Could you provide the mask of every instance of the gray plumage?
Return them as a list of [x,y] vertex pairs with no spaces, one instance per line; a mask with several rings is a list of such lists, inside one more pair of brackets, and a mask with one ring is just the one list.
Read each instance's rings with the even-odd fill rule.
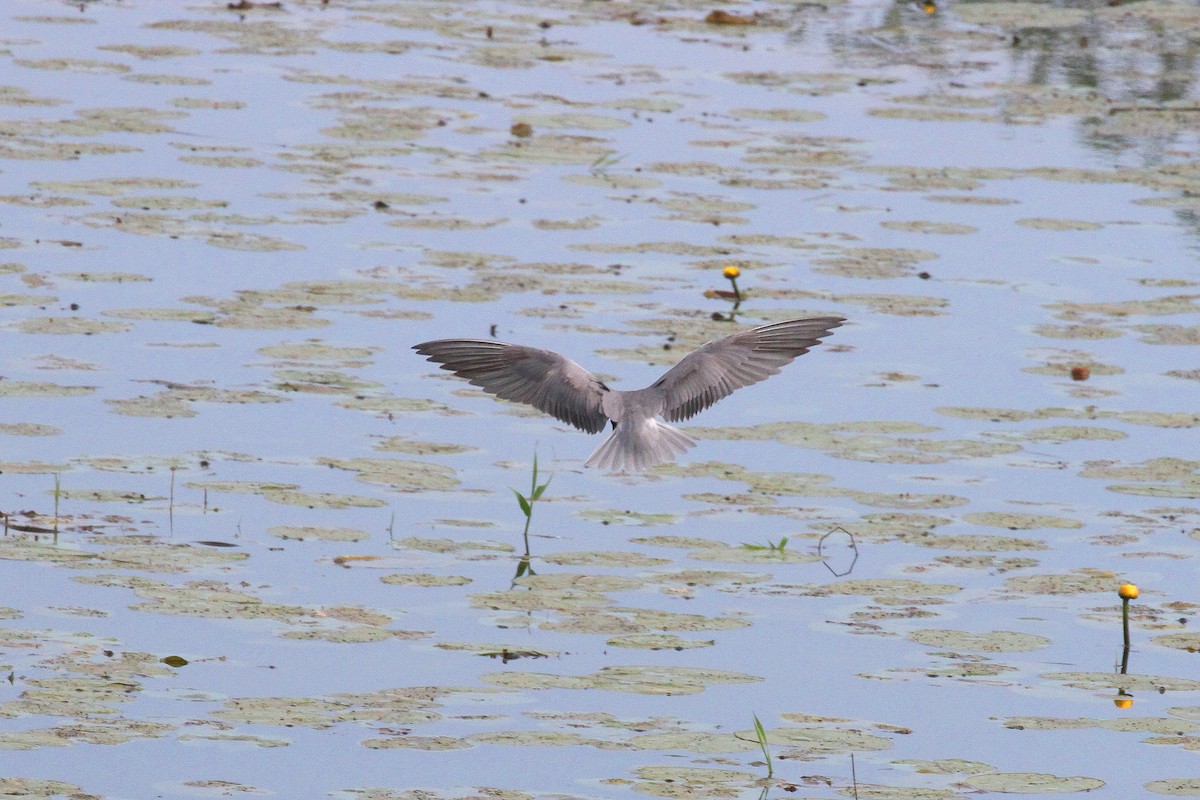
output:
[[463,339],[434,340],[416,345],[412,348],[443,368],[500,398],[528,404],[582,430],[597,434],[611,420],[614,430],[584,464],[606,469],[639,471],[673,459],[697,444],[688,434],[654,419],[660,417],[673,422],[690,418],[736,390],[763,381],[815,345],[845,321],[842,317],[818,317],[773,323],[711,341],[689,354],[649,387],[634,391],[614,391],[572,360],[551,351],[489,340]]

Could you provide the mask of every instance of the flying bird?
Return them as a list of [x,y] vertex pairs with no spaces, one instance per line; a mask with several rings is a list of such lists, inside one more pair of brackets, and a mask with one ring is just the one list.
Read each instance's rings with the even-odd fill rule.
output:
[[413,349],[452,373],[502,399],[528,404],[584,431],[597,434],[611,421],[613,431],[584,464],[614,471],[639,471],[673,459],[697,444],[695,440],[681,430],[656,420],[658,416],[672,423],[690,418],[738,389],[763,381],[809,350],[846,320],[832,316],[790,320],[761,326],[706,343],[682,359],[649,387],[633,391],[615,391],[575,362],[553,351],[489,340],[469,339],[443,339],[416,344]]

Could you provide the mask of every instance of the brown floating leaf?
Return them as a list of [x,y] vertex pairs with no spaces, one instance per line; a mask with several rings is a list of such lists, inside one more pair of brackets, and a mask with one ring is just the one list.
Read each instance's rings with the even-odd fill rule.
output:
[[706,23],[714,25],[753,25],[757,24],[757,20],[751,17],[740,16],[721,10],[713,10],[705,18]]

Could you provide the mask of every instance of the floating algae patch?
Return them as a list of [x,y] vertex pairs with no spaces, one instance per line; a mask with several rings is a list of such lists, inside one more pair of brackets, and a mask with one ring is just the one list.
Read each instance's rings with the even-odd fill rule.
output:
[[233,404],[237,405],[252,404],[264,404],[288,402],[289,398],[278,394],[248,389],[225,389],[208,386],[192,386],[180,384],[168,384],[168,388],[156,395],[125,399],[105,400],[120,414],[131,416],[166,417],[192,417],[197,413],[189,406],[198,403]]
[[72,181],[32,181],[31,186],[42,190],[64,194],[79,194],[115,197],[138,191],[173,189],[200,189],[200,184],[173,178],[100,178]]
[[909,639],[920,644],[952,650],[965,650],[975,652],[995,653],[1008,652],[1026,652],[1041,649],[1051,644],[1051,640],[1045,637],[1026,633],[1010,631],[993,631],[982,633],[945,629],[923,629],[908,633]]
[[821,586],[807,587],[803,594],[816,597],[843,596],[872,596],[876,598],[910,598],[937,597],[962,591],[962,587],[950,584],[929,583],[907,579],[851,579]]
[[1200,345],[1200,326],[1156,325],[1141,325],[1134,328],[1142,335],[1142,342],[1153,345]]
[[766,545],[744,545],[738,546],[709,547],[704,549],[692,551],[687,554],[688,558],[699,561],[744,564],[773,564],[771,565],[814,563],[823,560],[822,556],[812,553],[789,549],[772,548]]
[[496,611],[555,611],[567,613],[584,612],[595,612],[604,607],[612,605],[613,601],[605,596],[601,590],[572,590],[563,588],[512,592],[507,591],[475,594],[471,596],[471,603],[473,607]]
[[[30,798],[34,800],[50,800],[61,795],[66,798],[83,798],[92,796],[86,794],[84,789],[77,785],[55,780],[45,780],[12,776],[10,777],[0,777],[0,796],[23,798]],[[83,21],[82,17],[74,21]]]
[[151,282],[153,278],[139,273],[121,272],[60,272],[53,275],[56,279],[73,281],[85,283],[132,283]]
[[497,227],[508,222],[508,218],[477,219],[449,216],[436,213],[424,214],[426,215],[411,214],[389,221],[388,226],[400,228],[438,230],[481,230]]
[[839,256],[812,258],[813,272],[839,277],[874,280],[899,278],[911,276],[917,266],[923,262],[936,259],[938,255],[930,251],[896,248],[845,248]]
[[956,550],[978,552],[1037,551],[1050,549],[1048,544],[1038,540],[1013,537],[986,535],[941,535],[929,533],[922,534],[902,537],[906,543],[938,549]]
[[15,59],[14,63],[26,68],[53,71],[66,71],[87,74],[118,73],[117,74],[133,71],[131,67],[115,62],[92,59],[68,58],[49,58],[40,60],[22,59]]
[[440,642],[433,646],[443,650],[459,652],[467,652],[482,656],[501,659],[505,663],[524,658],[550,658],[559,656],[559,651],[530,647],[515,647],[511,645],[490,643],[468,642]]
[[[793,748],[790,755],[797,758],[810,759],[831,754],[842,753],[886,750],[893,746],[889,739],[857,730],[828,727],[808,726],[804,727],[781,727],[767,730],[767,738],[770,743]],[[755,742],[755,731],[746,731],[738,734],[739,738]]]
[[1006,589],[1024,593],[1031,596],[1046,595],[1064,595],[1103,592],[1115,592],[1121,582],[1117,574],[1109,571],[1092,569],[1083,569],[1071,573],[1061,574],[1030,575],[1014,576],[1005,580]]
[[42,306],[58,302],[58,297],[49,295],[0,294],[0,307],[35,306]]
[[718,586],[727,585],[736,586],[763,582],[771,579],[770,574],[703,569],[684,569],[667,572],[644,573],[639,577],[650,583],[659,583],[669,586]]
[[586,676],[569,676],[513,671],[485,674],[481,679],[486,683],[507,688],[526,689],[567,688],[602,690],[638,694],[671,696],[702,693],[709,685],[755,683],[763,681],[760,677],[729,671],[691,667],[653,666],[611,666]]
[[368,534],[359,530],[348,528],[308,526],[274,526],[267,529],[266,534],[284,539],[334,541],[341,542],[353,542],[360,541],[370,538]]
[[621,243],[579,243],[568,245],[571,249],[589,252],[616,254],[659,254],[700,257],[729,257],[732,248],[707,245],[699,245],[681,241],[654,241],[629,244]]
[[337,509],[352,508],[376,508],[385,506],[386,502],[380,499],[346,494],[312,492],[302,491],[296,488],[271,488],[258,493],[265,499],[274,503],[311,508]]
[[678,515],[663,513],[658,514],[625,510],[584,509],[573,513],[579,518],[598,521],[606,525],[610,524],[644,526],[672,524],[678,521]]
[[340,372],[328,370],[278,369],[273,372],[274,382],[272,388],[284,392],[302,392],[316,394],[357,394],[383,385],[379,383],[365,380]]
[[710,492],[708,493],[692,493],[681,495],[682,499],[716,506],[722,509],[736,508],[740,511],[762,512],[768,514],[778,513],[778,500],[772,497],[747,493],[723,494]]
[[513,140],[481,153],[484,159],[522,163],[548,165],[572,165],[585,166],[614,155],[614,151],[600,138],[561,134],[545,134],[522,140]]
[[1074,441],[1118,441],[1129,437],[1126,433],[1114,429],[1092,426],[1046,426],[1025,431],[1021,436],[1032,441],[1045,441],[1059,443]]
[[1111,672],[1056,672],[1040,675],[1043,679],[1059,681],[1070,687],[1092,691],[1121,689],[1132,692],[1137,691],[1200,691],[1200,681],[1179,677],[1129,674],[1123,674]]
[[443,416],[463,416],[468,413],[428,399],[408,398],[380,395],[370,397],[356,398],[338,401],[334,405],[353,410],[359,410],[386,416],[401,416],[417,413],[433,413]]
[[473,551],[478,551],[486,553],[510,553],[515,551],[514,547],[507,543],[491,541],[459,541],[443,538],[406,537],[391,541],[393,548],[445,554],[450,553],[463,553]]
[[630,123],[620,118],[596,114],[578,113],[579,112],[542,115],[531,115],[521,114],[518,120],[532,126],[536,129],[569,129],[594,130],[598,131],[620,129],[629,127]]
[[697,731],[668,731],[636,735],[627,740],[626,746],[636,750],[677,750],[695,754],[713,754],[743,752],[759,749],[755,738],[744,739],[733,733],[716,733]]
[[354,706],[348,702],[341,702],[320,698],[257,697],[253,698],[233,698],[225,701],[224,707],[210,713],[217,719],[235,723],[289,727],[306,727],[316,729],[329,728],[341,721],[338,717]]
[[478,452],[478,448],[450,443],[419,441],[402,436],[391,436],[384,438],[373,446],[373,449],[383,452],[398,452],[410,455],[453,455],[471,452]]
[[[383,739],[363,739],[360,744],[370,749],[412,749],[432,752],[472,748],[473,744],[467,740],[448,736],[420,736],[406,735]],[[350,789],[354,798],[397,798],[397,800],[414,800],[418,798],[437,797],[434,793],[424,790],[417,792],[393,795],[388,789],[377,792],[371,790],[366,794]],[[485,796],[492,797],[491,792]]]
[[660,633],[656,634],[648,633],[614,637],[607,640],[606,645],[628,649],[665,650],[672,650],[679,651],[716,645],[714,640],[699,640],[687,639],[671,634]]
[[413,587],[421,587],[425,588],[462,586],[471,583],[472,579],[462,576],[445,576],[426,573],[399,573],[381,576],[380,581],[386,584]]
[[609,189],[632,189],[632,190],[657,188],[663,184],[661,180],[643,175],[617,174],[570,174],[562,176],[562,181],[576,185]]
[[358,480],[368,483],[382,485],[400,492],[439,491],[455,488],[459,485],[455,470],[444,466],[423,462],[392,459],[363,457],[350,459],[318,458],[317,463],[332,467],[356,472]]
[[608,744],[601,740],[587,737],[571,732],[541,731],[496,731],[469,735],[469,740],[478,743],[498,745],[508,745],[528,747],[573,746],[600,746]]
[[336,644],[370,643],[394,639],[412,640],[430,636],[430,632],[423,632],[389,629],[366,625],[353,625],[331,628],[322,628],[282,631],[278,635],[284,638],[307,641],[323,641]]
[[617,607],[589,612],[587,616],[541,624],[541,629],[580,634],[642,633],[670,631],[688,631],[692,632],[726,630],[734,630],[748,627],[750,623],[744,619],[736,617],[710,617],[699,614],[688,614],[637,608],[621,608]]
[[92,394],[96,391],[96,387],[90,386],[68,386],[45,382],[6,380],[0,380],[0,397],[18,397],[22,398],[37,397],[74,397]]
[[980,512],[963,515],[963,520],[970,523],[984,526],[1005,528],[1011,530],[1029,530],[1049,528],[1078,529],[1083,527],[1083,523],[1071,519],[1041,515],[1001,512]]
[[553,231],[558,230],[589,230],[597,228],[604,222],[604,217],[592,216],[568,219],[538,219],[533,221],[532,225],[539,230]]
[[926,760],[920,759],[907,759],[895,760],[890,763],[894,765],[911,767],[914,771],[920,774],[934,774],[949,775],[962,774],[966,775],[995,772],[995,767],[985,763],[951,758],[947,759]]
[[537,592],[553,593],[565,590],[583,592],[604,593],[618,591],[630,591],[640,588],[642,584],[641,580],[616,575],[560,573],[544,573],[524,576],[514,580],[515,585],[526,587]]
[[1200,796],[1200,778],[1188,777],[1153,780],[1144,784],[1144,788],[1148,791],[1164,795],[1196,797]]
[[380,349],[376,347],[361,347],[339,346],[310,341],[310,342],[285,343],[259,348],[258,352],[262,355],[271,358],[293,361],[342,361],[360,363],[368,363]]
[[705,548],[712,547],[724,547],[728,545],[718,540],[699,537],[660,535],[653,536],[642,536],[629,539],[631,543],[680,549]]
[[132,720],[121,717],[112,717],[84,722],[74,722],[64,725],[12,734],[0,734],[0,749],[37,749],[49,746],[64,746],[80,743],[103,745],[117,745],[141,739],[166,737],[176,730],[174,726],[153,722]]
[[1088,231],[1101,229],[1103,225],[1097,223],[1079,220],[1044,218],[1026,218],[1017,220],[1016,224],[1030,228],[1053,231]]
[[950,305],[950,301],[942,297],[919,296],[904,294],[846,294],[831,298],[837,302],[847,303],[865,306],[879,313],[908,317],[923,316],[940,316],[944,314],[942,310]]
[[141,683],[128,678],[91,676],[72,676],[59,678],[27,678],[23,681],[27,687],[16,700],[10,701],[4,705],[5,717],[32,715],[82,718],[91,715],[113,715],[118,713],[118,705],[135,701]]
[[1000,206],[1018,204],[1018,200],[1009,198],[975,195],[927,195],[923,199],[932,202],[948,203],[966,205],[989,206]]
[[61,547],[55,544],[25,536],[14,536],[10,535],[0,540],[0,560],[53,563],[71,566],[78,564],[89,566],[96,562],[96,554],[66,547]]
[[879,224],[886,229],[914,233],[948,235],[963,235],[975,233],[978,229],[974,226],[962,224],[930,221],[884,221]]
[[934,537],[933,529],[950,524],[952,520],[946,517],[897,511],[865,514],[857,521],[847,521],[836,523],[817,523],[812,526],[815,530],[827,533],[840,529],[861,539],[876,541],[889,541],[894,539],[921,544],[928,537]]
[[196,324],[213,324],[219,317],[216,313],[197,309],[163,308],[124,308],[122,309],[110,309],[103,312],[104,315],[123,319],[139,321],[143,320],[169,322],[188,322]]
[[[73,468],[68,464],[55,464],[43,462],[10,462],[0,461],[0,474],[6,473],[15,474],[46,474],[50,475],[69,471]],[[0,381],[0,386],[4,385]]]
[[142,503],[149,501],[159,501],[168,499],[163,496],[148,496],[139,492],[104,489],[64,488],[46,490],[50,495],[69,500],[78,500],[96,502]]
[[826,118],[825,114],[821,112],[791,107],[783,108],[740,108],[730,109],[727,113],[737,119],[748,119],[777,122],[801,123],[819,121]]
[[1079,473],[1083,477],[1092,478],[1133,480],[1139,483],[1115,484],[1106,486],[1107,490],[1124,494],[1155,497],[1187,498],[1191,499],[1200,498],[1200,461],[1162,457],[1148,460],[1139,465],[1128,465],[1090,464]]
[[1015,730],[1080,730],[1098,726],[1100,720],[1087,718],[1066,718],[1019,716],[1005,719],[1003,723],[1007,728]]
[[715,800],[731,800],[745,793],[749,789],[758,787],[754,775],[721,769],[707,769],[672,766],[646,767],[637,770],[641,779],[629,782],[629,787],[639,794],[678,800],[701,800],[709,797]]
[[1085,792],[1103,787],[1105,782],[1095,778],[1079,776],[1064,777],[1042,773],[1004,773],[998,772],[973,775],[963,779],[966,785],[978,791],[1004,793],[1027,794],[1040,794]]
[[290,484],[243,480],[226,480],[224,481],[193,481],[185,484],[186,488],[208,491],[250,494],[261,494],[267,491],[294,489],[299,487],[295,484]]
[[1190,653],[1195,653],[1200,652],[1200,633],[1186,632],[1156,636],[1152,638],[1151,642],[1158,645],[1175,649],[1183,650]]
[[146,537],[136,537],[143,540],[100,552],[91,562],[77,562],[68,565],[100,569],[125,569],[161,573],[187,573],[198,569],[226,567],[250,558],[248,553],[181,543],[172,543]]
[[691,427],[688,432],[695,437],[728,440],[767,440],[826,452],[837,458],[880,463],[933,464],[963,459],[984,458],[1018,452],[1021,448],[1015,444],[1004,442],[969,440],[940,440],[920,438],[912,434],[933,433],[940,429],[932,426],[904,422],[874,421],[822,424],[792,421],[764,423],[755,426],[715,428]]
[[624,551],[582,551],[578,552],[560,552],[547,555],[542,558],[544,562],[564,566],[638,567],[646,567],[664,565],[672,562],[668,559],[650,557],[640,553]]
[[1195,295],[1170,295],[1150,299],[1086,303],[1066,301],[1047,305],[1046,307],[1057,311],[1060,318],[1069,321],[1082,321],[1087,319],[1089,315],[1104,315],[1119,319],[1145,315],[1193,314],[1200,310],[1200,306]]
[[293,742],[289,739],[273,739],[269,736],[256,736],[249,734],[217,733],[186,733],[176,736],[176,740],[184,742],[209,742],[214,745],[227,746],[270,747],[286,747]]
[[[130,589],[143,601],[129,607],[134,610],[160,614],[222,619],[265,619],[293,623],[310,616],[312,612],[303,606],[269,603],[256,596],[219,581],[193,581],[177,586],[147,579],[126,579],[122,576],[80,576],[79,582],[104,586],[122,586]],[[108,564],[110,568],[121,565]]]
[[1096,340],[1118,338],[1123,335],[1121,331],[1099,325],[1074,324],[1062,325],[1041,324],[1033,327],[1034,333],[1047,338],[1062,339]]
[[1026,420],[1059,418],[1092,420],[1113,419],[1133,424],[1167,428],[1185,428],[1200,427],[1200,414],[1192,412],[1168,412],[1112,411],[1100,410],[1093,406],[1081,408],[1045,408],[1030,410],[978,407],[940,407],[934,410],[948,416],[994,422],[1013,422]]
[[[667,464],[654,468],[655,474],[688,477],[705,477],[743,481],[749,484],[752,491],[770,496],[792,496],[845,497],[867,506],[888,508],[915,509],[949,508],[967,504],[966,498],[943,494],[894,493],[868,492],[831,486],[833,479],[828,475],[799,473],[758,473],[749,471],[739,465],[717,462],[695,462],[686,465]],[[695,433],[698,429],[690,428],[689,433]]]
[[[1040,563],[1037,559],[1025,558],[997,558],[993,556],[939,556],[933,560],[936,565],[942,565],[953,568],[964,569],[989,570],[995,574],[1036,567]],[[918,573],[926,571],[925,567],[915,567],[910,570]]]
[[55,426],[33,423],[0,423],[0,435],[19,436],[48,436],[59,435],[64,432]]
[[1010,728],[1057,729],[1065,729],[1094,727],[1119,732],[1153,733],[1183,735],[1196,730],[1200,727],[1198,723],[1167,717],[1127,717],[1108,719],[1061,719],[1037,717],[1016,717],[1005,721],[1005,726]]

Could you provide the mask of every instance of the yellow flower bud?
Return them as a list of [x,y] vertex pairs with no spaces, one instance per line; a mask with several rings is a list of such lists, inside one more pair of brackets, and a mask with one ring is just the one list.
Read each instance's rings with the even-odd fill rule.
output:
[[1139,590],[1137,586],[1130,583],[1121,585],[1118,591],[1119,597],[1124,600],[1129,600],[1136,599],[1139,594]]
[[724,267],[723,272],[723,276],[728,279],[733,280],[740,276],[740,269],[734,265]]

